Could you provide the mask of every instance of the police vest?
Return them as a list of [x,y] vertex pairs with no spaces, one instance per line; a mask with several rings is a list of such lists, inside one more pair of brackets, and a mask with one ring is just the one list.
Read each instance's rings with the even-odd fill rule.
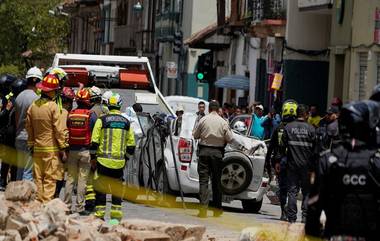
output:
[[72,145],[78,145],[89,146],[91,143],[91,137],[90,118],[92,111],[85,109],[75,109],[70,112],[68,118],[69,140],[69,144]]
[[[337,154],[331,154],[328,158],[328,162],[332,163],[327,174],[327,194],[326,199],[327,203],[326,214],[327,218],[326,229],[326,234],[331,235],[338,235],[343,234],[355,236],[371,238],[375,236],[380,228],[380,205],[379,201],[380,185],[371,173],[380,173],[380,158],[372,151],[365,150],[353,152],[343,151]],[[376,161],[376,166],[370,163]]]
[[99,144],[98,153],[97,151],[98,160],[102,165],[112,169],[116,169],[123,168],[125,164],[125,157],[127,145],[128,136],[128,132],[130,128],[130,122],[126,118],[121,115],[117,114],[109,114],[101,117],[102,127],[101,140]]

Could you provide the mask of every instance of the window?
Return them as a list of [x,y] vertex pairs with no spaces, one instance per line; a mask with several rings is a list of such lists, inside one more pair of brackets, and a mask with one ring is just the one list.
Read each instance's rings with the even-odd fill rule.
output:
[[103,7],[102,16],[102,26],[103,32],[104,30],[102,42],[105,43],[109,43],[110,41],[110,35],[111,27],[110,29],[111,15],[111,7],[110,5],[106,5]]
[[367,75],[368,57],[368,53],[366,52],[361,52],[363,53],[359,53],[359,72],[358,91],[358,96],[359,100],[362,100],[366,98],[366,83]]
[[127,25],[128,21],[129,11],[129,5],[127,1],[123,1],[118,5],[117,12],[117,23],[119,26],[122,25]]

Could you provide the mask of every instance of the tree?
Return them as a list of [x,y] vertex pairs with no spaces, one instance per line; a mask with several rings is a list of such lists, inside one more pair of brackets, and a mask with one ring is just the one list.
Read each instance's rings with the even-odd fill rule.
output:
[[0,4],[0,65],[14,65],[19,67],[19,69],[25,70],[32,65],[36,65],[48,67],[52,61],[52,56],[57,52],[63,51],[67,44],[67,39],[69,23],[68,18],[49,15],[49,10],[55,9],[62,0],[3,0]]

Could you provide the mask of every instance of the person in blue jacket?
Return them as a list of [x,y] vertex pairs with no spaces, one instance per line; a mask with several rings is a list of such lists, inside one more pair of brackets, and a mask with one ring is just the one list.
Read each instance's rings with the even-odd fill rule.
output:
[[265,135],[264,127],[263,124],[268,118],[268,116],[263,116],[264,107],[261,105],[257,105],[255,108],[255,110],[252,116],[252,122],[253,120],[251,131],[251,136],[255,137],[258,139],[263,140]]

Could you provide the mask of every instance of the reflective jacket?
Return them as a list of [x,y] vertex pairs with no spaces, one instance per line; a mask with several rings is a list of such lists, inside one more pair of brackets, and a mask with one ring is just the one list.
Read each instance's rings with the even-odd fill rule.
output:
[[120,113],[120,111],[115,110],[111,110],[110,113],[101,117],[96,121],[92,134],[92,145],[96,147],[96,151],[97,161],[102,165],[108,168],[113,169],[119,169],[124,167],[125,163],[125,154],[127,153],[127,149],[132,147],[134,149],[135,145],[134,132],[130,126],[130,122],[124,117]]
[[46,98],[42,97],[35,101],[27,111],[26,123],[25,127],[27,131],[28,135],[28,146],[33,148],[35,152],[55,152],[59,151],[68,147],[67,139],[67,129],[66,122],[63,122],[65,118],[61,118],[61,112],[55,102]]

